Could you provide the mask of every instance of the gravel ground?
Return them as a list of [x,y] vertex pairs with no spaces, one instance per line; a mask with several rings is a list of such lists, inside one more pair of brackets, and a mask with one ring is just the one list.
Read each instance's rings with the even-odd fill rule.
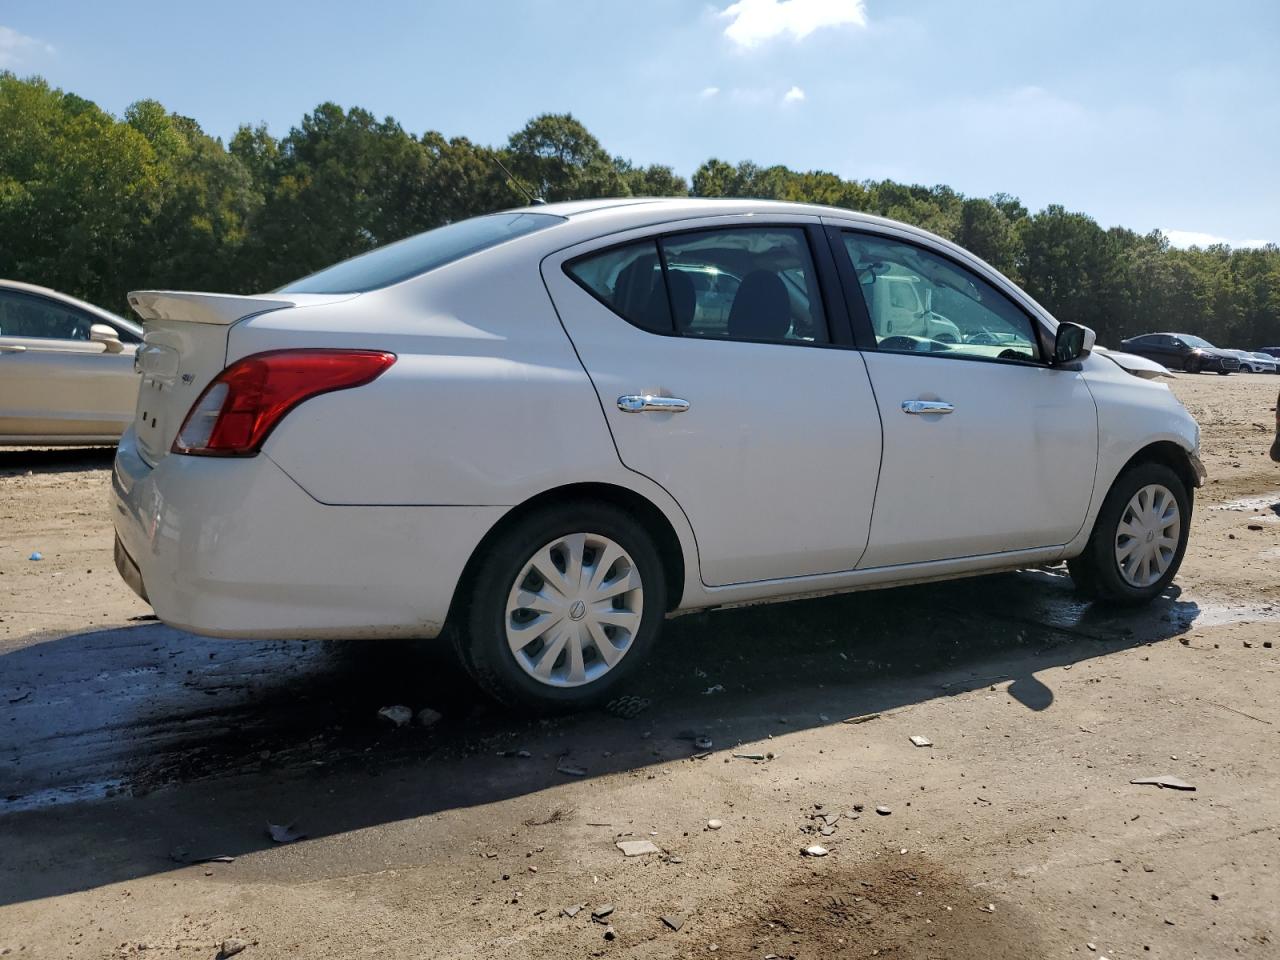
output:
[[[214,956],[224,937],[247,942],[243,957],[792,957],[807,958],[1274,957],[1280,929],[1280,685],[1274,641],[1280,640],[1280,468],[1266,459],[1280,377],[1180,377],[1172,387],[1201,422],[1211,482],[1200,492],[1187,560],[1168,597],[1140,612],[1101,611],[1079,601],[1060,569],[684,617],[671,622],[653,667],[615,710],[535,723],[500,711],[478,698],[435,644],[212,641],[143,620],[150,611],[115,578],[106,500],[111,452],[0,451],[0,712],[0,953],[34,957]],[[391,729],[375,712],[394,702],[440,710],[436,726]],[[1131,779],[1169,774],[1196,786],[1194,792],[1131,784]],[[618,839],[651,839],[659,853],[624,858]],[[276,845],[266,824],[293,824],[307,839]],[[590,914],[608,903],[615,940]],[[828,856],[802,856],[816,842]]]

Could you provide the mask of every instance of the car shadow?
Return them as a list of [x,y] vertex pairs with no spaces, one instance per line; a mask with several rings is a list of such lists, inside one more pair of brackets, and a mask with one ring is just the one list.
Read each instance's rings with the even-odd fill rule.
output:
[[58,473],[110,468],[115,454],[115,447],[60,447],[56,448],[0,448],[0,477],[21,475],[29,473]]
[[[1077,598],[1064,571],[1053,569],[683,616],[671,620],[648,665],[608,710],[534,720],[493,706],[463,677],[441,642],[259,642],[200,639],[155,623],[70,635],[0,655],[0,864],[0,905],[46,897],[157,873],[205,856],[240,856],[270,847],[265,823],[294,823],[313,838],[520,796],[534,799],[576,775],[595,777],[703,755],[728,759],[735,745],[1005,683],[1010,697],[1027,708],[1028,722],[1054,702],[1043,671],[1183,634],[1200,612],[1175,589],[1142,611],[1104,609]],[[416,723],[397,729],[377,712],[395,703],[443,715],[428,729]],[[33,869],[37,863],[75,862],[75,870]],[[693,744],[700,735],[713,740],[710,752]]]

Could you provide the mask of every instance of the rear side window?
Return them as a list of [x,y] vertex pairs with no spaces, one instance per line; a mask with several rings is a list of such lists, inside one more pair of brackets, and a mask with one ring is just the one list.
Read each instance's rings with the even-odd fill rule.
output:
[[634,325],[652,332],[671,334],[673,330],[667,293],[663,280],[657,244],[650,240],[613,248],[605,252],[575,261],[567,267],[568,274],[607,306]]
[[615,312],[634,325],[653,332],[691,337],[786,343],[828,343],[829,335],[814,267],[804,229],[781,227],[726,228],[686,233],[624,245],[570,262],[567,273]]
[[419,234],[344,261],[280,288],[280,293],[325,293],[329,294],[365,292],[406,280],[501,243],[564,222],[565,218],[556,215],[533,213],[506,213],[468,219]]

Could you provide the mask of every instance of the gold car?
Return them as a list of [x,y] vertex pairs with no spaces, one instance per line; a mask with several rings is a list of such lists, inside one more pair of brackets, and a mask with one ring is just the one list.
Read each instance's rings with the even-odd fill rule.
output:
[[95,306],[52,290],[14,281],[0,280],[0,445],[66,445],[115,443],[134,418],[139,379],[134,370],[134,357],[143,332],[138,325]]

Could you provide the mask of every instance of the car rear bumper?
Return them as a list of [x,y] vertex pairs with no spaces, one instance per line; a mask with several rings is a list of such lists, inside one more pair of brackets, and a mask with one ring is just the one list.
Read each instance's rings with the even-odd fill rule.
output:
[[170,625],[204,635],[261,638],[434,637],[441,631],[461,572],[477,543],[507,509],[502,507],[391,506],[330,506],[313,499],[264,454],[239,460],[168,455],[153,469],[141,458],[130,430],[118,447],[112,482],[113,516],[117,539],[117,566],[126,582],[152,604],[159,618]]

